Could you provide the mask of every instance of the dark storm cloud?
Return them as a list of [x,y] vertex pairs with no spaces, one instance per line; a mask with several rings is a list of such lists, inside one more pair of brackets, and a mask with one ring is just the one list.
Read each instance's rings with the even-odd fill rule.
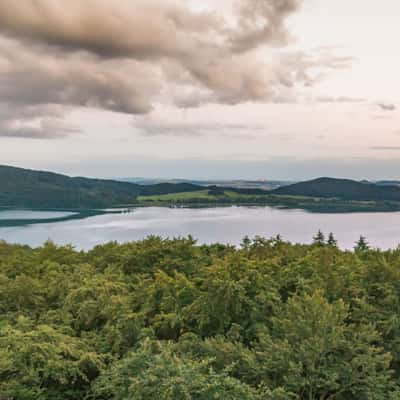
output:
[[[290,36],[285,27],[286,18],[301,6],[301,0],[240,0],[235,13],[229,17],[208,11],[194,11],[183,0],[77,0],[66,3],[58,0],[0,0],[0,106],[19,110],[22,115],[25,109],[34,106],[60,105],[70,107],[91,107],[130,114],[148,114],[156,103],[171,103],[178,107],[197,107],[209,103],[233,105],[249,101],[278,102],[292,97],[286,90],[299,84],[309,86],[318,80],[320,72],[348,66],[349,59],[332,57],[327,49],[310,56],[302,53],[277,55],[269,63],[260,61],[255,51],[260,47],[280,47],[288,43]],[[12,135],[13,130],[5,127],[24,125],[16,134],[29,137],[31,131],[24,122],[30,122],[17,114],[14,122],[11,116],[1,122],[4,134]],[[31,134],[46,137],[45,128]],[[45,125],[44,120],[52,116],[39,117],[39,126]],[[69,133],[60,127],[60,132]]]

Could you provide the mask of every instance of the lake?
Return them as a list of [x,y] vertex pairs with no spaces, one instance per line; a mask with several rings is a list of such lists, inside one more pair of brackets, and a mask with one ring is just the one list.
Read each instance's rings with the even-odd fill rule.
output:
[[[31,246],[39,246],[49,239],[58,244],[71,244],[80,249],[89,249],[96,245],[110,241],[126,242],[142,239],[149,235],[159,235],[165,237],[186,236],[190,234],[202,243],[223,242],[221,243],[239,244],[245,235],[271,237],[280,234],[283,238],[294,242],[309,243],[319,228],[327,234],[333,231],[341,247],[350,249],[361,234],[366,236],[371,245],[383,249],[396,247],[400,242],[400,212],[388,213],[366,213],[320,214],[297,210],[278,209],[269,207],[239,207],[191,209],[187,208],[137,208],[128,213],[100,215],[88,218],[52,223],[40,223],[26,226],[4,227],[0,228],[0,239],[13,243],[27,244]],[[0,218],[25,219],[28,213],[29,218],[39,218],[60,217],[59,213],[19,211],[0,211]]]
[[4,210],[0,212],[0,220],[4,220],[9,219],[14,220],[41,219],[45,219],[60,218],[70,216],[75,214],[73,212],[55,211],[44,211],[22,210]]

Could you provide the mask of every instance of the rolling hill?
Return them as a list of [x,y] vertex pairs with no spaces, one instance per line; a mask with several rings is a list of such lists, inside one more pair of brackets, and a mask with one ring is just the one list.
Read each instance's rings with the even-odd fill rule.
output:
[[[217,186],[210,186],[206,189],[202,186],[186,182],[178,183],[162,183],[142,185],[134,183],[113,180],[72,177],[50,172],[38,171],[6,166],[0,166],[0,207],[28,208],[87,209],[99,209],[128,206],[141,203],[147,199],[167,202],[191,203],[195,200],[205,202],[239,204],[252,202],[259,203],[306,207],[310,200],[304,206],[305,198],[316,198],[343,203],[348,201],[358,202],[369,201],[384,204],[394,204],[398,209],[400,202],[400,186],[382,186],[365,181],[361,182],[346,179],[320,178],[283,187],[270,191],[252,188],[232,188]],[[203,194],[199,200],[199,193]],[[341,203],[339,208],[344,208]]]
[[118,181],[67,176],[50,172],[38,171],[6,166],[0,166],[0,207],[52,208],[99,208],[123,206],[133,204],[139,195],[160,195],[168,193],[197,191],[200,187],[189,183],[175,184],[165,183],[143,186],[136,184]]
[[319,178],[314,180],[298,183],[276,189],[271,193],[279,195],[304,196],[322,198],[336,198],[344,200],[369,201],[400,201],[400,187],[396,186],[383,186],[366,182],[358,182],[353,180],[329,178]]

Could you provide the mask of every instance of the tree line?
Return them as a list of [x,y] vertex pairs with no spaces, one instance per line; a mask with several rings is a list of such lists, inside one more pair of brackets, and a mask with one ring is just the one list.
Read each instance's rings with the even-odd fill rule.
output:
[[354,251],[340,251],[333,233],[327,237],[319,231],[310,245],[288,243],[281,237],[244,239],[240,247],[220,244],[198,245],[192,237],[171,239],[150,237],[142,241],[123,244],[112,242],[85,252],[47,242],[40,249],[0,242],[0,400],[212,400],[321,400],[400,399],[400,249],[384,251],[370,248],[365,238],[361,238]]

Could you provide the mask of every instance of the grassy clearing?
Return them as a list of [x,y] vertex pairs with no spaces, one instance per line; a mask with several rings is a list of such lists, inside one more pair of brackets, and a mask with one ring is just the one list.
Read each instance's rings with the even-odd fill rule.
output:
[[144,205],[152,205],[185,204],[189,205],[198,204],[247,204],[254,204],[276,206],[282,206],[291,209],[303,209],[312,212],[332,213],[349,212],[371,212],[396,211],[400,210],[400,203],[388,202],[354,201],[348,201],[335,198],[324,198],[289,195],[273,195],[269,194],[261,195],[250,195],[238,193],[232,190],[226,190],[219,195],[209,194],[209,189],[206,188],[202,190],[193,192],[185,192],[161,195],[147,196],[141,196],[136,200]]
[[162,195],[146,196],[140,196],[137,198],[139,202],[168,202],[179,201],[192,200],[196,199],[205,200],[216,199],[216,196],[209,195],[209,191],[206,189],[200,191],[188,192],[174,193]]
[[239,193],[232,191],[225,191],[225,196],[231,199],[236,199],[240,200],[247,199],[263,199],[271,196],[267,194],[245,194]]
[[136,199],[140,202],[180,202],[198,200],[229,200],[233,201],[237,200],[242,202],[248,200],[265,200],[269,199],[272,201],[280,200],[285,201],[306,200],[317,201],[318,199],[308,197],[283,195],[281,196],[265,194],[266,195],[251,195],[243,194],[230,190],[225,190],[223,195],[216,195],[210,194],[208,189],[191,192],[174,193],[162,195],[144,196],[140,196]]
[[[305,196],[295,195],[279,195],[273,194],[269,196],[273,199],[292,200],[304,200],[319,201],[321,198]],[[333,199],[325,199],[328,200],[335,200]]]
[[205,190],[190,192],[185,192],[169,194],[162,195],[146,196],[139,196],[138,199],[139,202],[181,202],[197,200],[202,201],[200,200],[210,201],[215,200],[242,201],[266,198],[268,196],[262,195],[250,195],[242,194],[229,190],[224,191],[224,193],[219,195],[210,194],[208,189],[203,189]]

